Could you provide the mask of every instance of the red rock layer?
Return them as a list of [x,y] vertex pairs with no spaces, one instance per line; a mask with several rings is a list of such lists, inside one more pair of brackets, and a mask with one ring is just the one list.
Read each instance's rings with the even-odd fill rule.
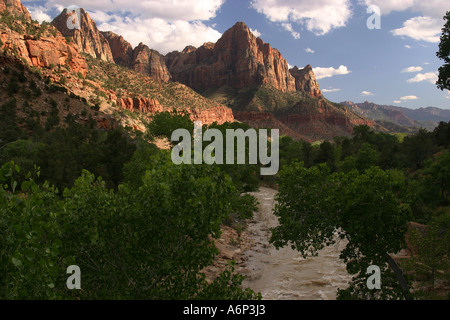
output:
[[202,91],[212,88],[218,88],[225,85],[238,89],[255,85],[268,84],[284,92],[296,91],[295,80],[290,74],[287,62],[283,58],[280,52],[253,35],[249,28],[242,22],[238,22],[230,29],[226,31],[216,44],[208,43],[197,49],[189,47],[182,52],[172,52],[166,56],[166,62],[174,80],[185,84],[197,90]]
[[[205,109],[201,109],[194,107],[189,110],[191,117],[192,121],[201,121],[205,124],[211,124],[214,122],[221,124],[227,122],[234,122],[233,114],[231,109],[223,106]],[[171,111],[171,109],[165,108],[155,99],[147,98],[122,98],[117,100],[117,105],[125,109],[132,111],[138,111],[149,115],[165,111]]]
[[17,55],[25,60],[31,66],[43,68],[50,68],[60,66],[69,65],[71,69],[76,72],[80,72],[84,77],[87,73],[87,65],[83,57],[79,54],[77,46],[72,43],[67,43],[64,37],[58,33],[55,37],[51,36],[43,36],[39,38],[32,36],[20,34],[4,26],[0,28],[1,48],[16,52]]
[[171,75],[166,65],[164,57],[156,51],[151,49],[146,45],[140,43],[137,47],[133,49],[130,43],[123,39],[123,37],[111,32],[102,32],[102,34],[108,42],[115,62],[120,65],[124,66],[140,73],[147,75],[153,79],[162,82],[167,82],[171,79]]
[[[108,42],[105,38],[99,31],[96,24],[85,10],[81,8],[80,11],[80,17],[76,18],[76,11],[72,11],[67,9],[63,10],[60,15],[55,18],[51,23],[65,36],[72,37],[74,41],[82,52],[86,53],[94,57],[105,61],[114,62],[113,56]],[[79,26],[79,28],[68,28],[68,21],[71,19],[74,24]],[[79,18],[80,19],[79,23],[75,20]]]
[[20,0],[0,0],[0,12],[2,12],[6,11],[13,15],[24,16],[27,21],[31,21],[33,19],[32,18],[28,10],[21,4]]
[[290,70],[291,75],[295,78],[296,91],[301,91],[309,93],[312,97],[321,97],[322,95],[319,85],[316,80],[315,75],[310,65],[307,65],[304,69],[300,69],[296,66]]

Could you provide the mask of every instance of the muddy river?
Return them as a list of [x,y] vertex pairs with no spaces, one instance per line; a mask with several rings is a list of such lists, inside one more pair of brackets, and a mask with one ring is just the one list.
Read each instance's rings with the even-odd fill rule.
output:
[[346,271],[345,265],[339,258],[340,251],[345,247],[345,243],[339,242],[322,250],[318,257],[309,257],[305,259],[297,252],[288,247],[278,250],[269,243],[270,229],[278,224],[277,218],[273,213],[275,202],[274,198],[277,191],[261,186],[260,191],[252,193],[259,201],[259,209],[248,227],[248,232],[255,245],[243,254],[248,258],[242,269],[246,271],[246,279],[243,283],[243,287],[248,287],[257,292],[261,292],[263,299],[276,300],[331,300],[336,299],[337,288],[346,288],[351,278]]

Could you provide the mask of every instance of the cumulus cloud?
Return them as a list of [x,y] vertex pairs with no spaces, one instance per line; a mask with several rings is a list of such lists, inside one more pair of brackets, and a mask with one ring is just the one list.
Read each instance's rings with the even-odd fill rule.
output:
[[313,54],[315,51],[310,48],[306,48],[305,51],[305,52]]
[[395,36],[406,36],[416,40],[420,40],[433,43],[439,43],[440,39],[442,24],[441,20],[429,17],[423,16],[419,16],[410,19],[404,22],[402,28],[395,29],[391,31]]
[[423,70],[423,68],[419,66],[412,66],[407,68],[406,68],[401,71],[402,73],[406,73],[419,72]]
[[448,0],[394,0],[396,1],[388,0],[363,0],[363,3],[368,6],[371,5],[376,5],[380,7],[382,14],[388,14],[394,11],[404,11],[409,10],[415,12],[419,12],[425,15],[437,18],[442,18],[445,14],[448,9]]
[[294,30],[292,26],[292,24],[288,23],[282,23],[282,25],[286,30],[290,32],[293,37],[298,40],[301,36],[300,33],[299,33],[295,31]]
[[[96,22],[101,31],[112,31],[121,35],[134,46],[142,42],[164,54],[174,50],[181,50],[187,45],[201,46],[206,41],[216,42],[222,34],[205,22],[215,17],[217,12],[226,0],[199,0],[195,1],[187,0],[147,0],[131,2],[127,0],[77,0],[76,5],[85,9]],[[73,0],[47,0],[41,16],[54,14],[55,10],[61,11],[65,8],[74,4]]]
[[407,95],[409,96],[404,96],[399,99],[402,101],[416,100],[419,99],[417,96],[413,95]]
[[[180,20],[188,21],[203,20],[208,20],[215,17],[216,13],[226,0],[199,0],[195,1],[187,0],[144,0],[140,1],[120,0],[76,0],[76,5],[90,11],[119,12],[122,14],[129,14],[143,18],[159,18],[174,22]],[[48,0],[47,3],[50,6],[60,6],[67,7],[74,4],[74,0]]]
[[438,79],[438,75],[437,72],[430,72],[426,73],[420,73],[416,75],[416,76],[412,78],[407,80],[407,82],[412,83],[422,82],[425,81],[435,84]]
[[313,68],[313,72],[315,73],[316,77],[316,79],[321,79],[329,77],[332,77],[336,75],[345,75],[350,73],[352,72],[348,70],[347,66],[341,65],[337,69],[332,67],[325,68],[319,67]]
[[52,20],[51,16],[47,13],[47,8],[40,6],[28,6],[27,8],[31,15],[33,19],[38,21],[41,23],[44,21],[51,22]]
[[396,100],[392,102],[396,103],[394,104],[399,104],[403,102],[404,101]]
[[374,93],[367,91],[363,91],[362,90],[361,95],[366,96],[373,96],[374,94]]
[[448,0],[394,0],[359,0],[366,5],[376,5],[380,7],[382,14],[388,14],[394,11],[406,11],[406,10],[419,13],[421,15],[405,21],[402,28],[392,30],[392,33],[397,36],[406,36],[415,39],[435,43],[439,41],[439,37],[443,23],[442,18],[448,9]]
[[332,88],[328,89],[322,89],[321,91],[325,93],[336,92],[338,92],[342,89],[335,88]]
[[120,34],[135,47],[141,42],[147,44],[150,48],[155,49],[164,54],[174,50],[180,51],[187,45],[192,45],[198,47],[208,41],[215,42],[221,37],[221,33],[207,26],[200,21],[190,22],[181,20],[172,22],[159,18],[143,19],[138,18],[134,19],[124,18],[115,15],[114,19],[109,22],[101,24],[97,27],[101,30],[108,30]]
[[250,28],[250,30],[256,37],[260,37],[261,35],[261,33],[256,29],[254,29]]
[[284,24],[295,23],[303,25],[310,31],[318,35],[324,35],[333,29],[345,26],[352,14],[350,0],[320,0],[310,1],[288,0],[253,0],[251,4],[258,12],[266,16],[266,18],[273,22],[284,23]]

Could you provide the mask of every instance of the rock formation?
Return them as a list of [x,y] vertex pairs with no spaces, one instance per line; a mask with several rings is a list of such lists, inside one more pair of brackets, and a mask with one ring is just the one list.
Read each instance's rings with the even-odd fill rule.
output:
[[0,12],[2,12],[6,11],[13,15],[19,16],[23,16],[27,21],[31,21],[33,19],[32,18],[28,10],[21,4],[20,0],[0,0]]
[[164,57],[160,55],[157,51],[151,49],[146,45],[140,43],[134,50],[131,64],[130,68],[140,73],[145,74],[158,81],[166,82],[170,80],[171,76],[164,61]]
[[102,32],[102,34],[108,42],[115,62],[120,65],[124,66],[133,70],[149,76],[153,79],[158,81],[165,82],[169,81],[171,79],[171,75],[167,67],[163,56],[159,54],[156,50],[152,50],[148,46],[141,43],[135,48],[133,49],[130,43],[123,39],[123,37],[111,32]]
[[100,32],[103,36],[108,42],[111,50],[114,61],[118,64],[126,67],[130,67],[132,62],[133,56],[133,49],[130,43],[126,41],[123,37],[112,32],[108,31],[109,32]]
[[269,84],[281,91],[286,92],[295,91],[295,79],[290,74],[287,62],[283,58],[280,52],[253,35],[249,28],[242,22],[238,22],[231,29],[227,30],[215,44],[207,43],[197,49],[188,46],[182,53],[173,52],[167,55],[167,64],[174,80],[185,84],[199,91],[228,85],[235,89],[239,89],[255,85]]
[[[73,43],[67,43],[65,38],[58,32],[54,34],[50,31],[45,32],[40,37],[26,34],[21,34],[11,29],[4,24],[0,26],[0,37],[1,43],[0,48],[8,50],[23,60],[31,66],[42,68],[50,68],[68,65],[74,72],[79,73],[85,76],[87,72],[87,64],[83,57],[79,54],[78,47]],[[30,19],[27,23],[29,28],[40,29],[39,25],[32,23]],[[20,21],[16,23],[22,23]]]
[[307,65],[304,69],[300,69],[296,66],[290,70],[290,74],[295,78],[295,82],[296,90],[305,92],[309,93],[312,97],[321,97],[322,95],[321,90],[320,92],[320,87],[316,80],[315,75],[310,65]]
[[[199,108],[194,106],[189,110],[192,121],[202,121],[203,124],[211,124],[215,122],[222,124],[226,122],[234,122],[234,118],[232,110],[224,106],[212,106],[209,108]],[[125,109],[132,111],[136,111],[150,115],[160,112],[168,111],[172,111],[172,109],[162,106],[157,99],[145,98],[138,97],[140,98],[125,98],[117,99],[117,105]]]
[[[99,31],[96,24],[85,10],[81,8],[79,18],[77,15],[77,11],[72,11],[69,9],[64,9],[59,16],[56,17],[51,23],[61,32],[63,36],[71,37],[81,51],[99,59],[110,62],[114,62],[113,56],[108,42],[105,38]],[[70,22],[69,27],[72,23],[73,28],[68,28],[68,21]]]

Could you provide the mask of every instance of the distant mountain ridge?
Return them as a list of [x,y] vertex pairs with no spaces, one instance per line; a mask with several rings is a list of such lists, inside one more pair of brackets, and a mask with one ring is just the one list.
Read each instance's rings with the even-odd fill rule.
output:
[[389,105],[381,105],[367,101],[360,103],[355,103],[352,101],[345,101],[340,104],[347,106],[353,111],[367,118],[375,121],[384,126],[390,126],[388,122],[390,122],[398,126],[403,126],[409,128],[418,128],[422,127],[427,129],[432,130],[442,121],[446,122],[450,121],[450,110],[441,109],[433,107],[414,109]]
[[[224,33],[216,43],[206,43],[198,48],[189,45],[181,52],[171,52],[164,56],[142,43],[134,48],[121,36],[111,32],[100,32],[86,10],[80,8],[79,29],[69,29],[68,22],[74,18],[73,11],[66,9],[50,24],[34,22],[25,7],[17,0],[0,0],[0,5],[9,16],[0,23],[0,48],[21,59],[26,65],[36,68],[50,81],[63,87],[70,93],[82,97],[96,108],[111,114],[122,114],[119,118],[127,116],[133,128],[142,128],[138,120],[151,118],[155,112],[175,109],[188,111],[193,119],[201,119],[207,123],[239,120],[257,128],[280,129],[281,133],[309,141],[331,140],[336,136],[350,136],[357,125],[367,125],[375,129],[388,131],[380,125],[341,105],[331,102],[323,96],[311,66],[307,65],[302,69],[295,67],[291,69],[279,51],[253,34],[244,22],[238,22]],[[124,110],[131,111],[123,115]]]
[[107,62],[112,59],[115,63],[143,74],[159,82],[179,82],[195,90],[213,102],[222,104],[232,108],[234,116],[237,120],[245,122],[256,128],[260,127],[280,129],[281,133],[311,141],[316,140],[331,139],[336,135],[351,135],[354,126],[364,124],[374,127],[379,127],[376,123],[325,99],[316,80],[312,67],[308,65],[301,70],[296,66],[290,69],[287,62],[279,51],[253,34],[244,22],[238,22],[224,33],[216,43],[208,42],[198,48],[188,45],[182,52],[174,51],[163,56],[142,43],[135,48],[121,36],[111,32],[100,32],[85,10],[81,9],[81,26],[79,31],[67,33],[65,22],[71,16],[65,9],[53,22],[60,32],[70,37],[74,37],[74,42],[79,43],[80,51]]

